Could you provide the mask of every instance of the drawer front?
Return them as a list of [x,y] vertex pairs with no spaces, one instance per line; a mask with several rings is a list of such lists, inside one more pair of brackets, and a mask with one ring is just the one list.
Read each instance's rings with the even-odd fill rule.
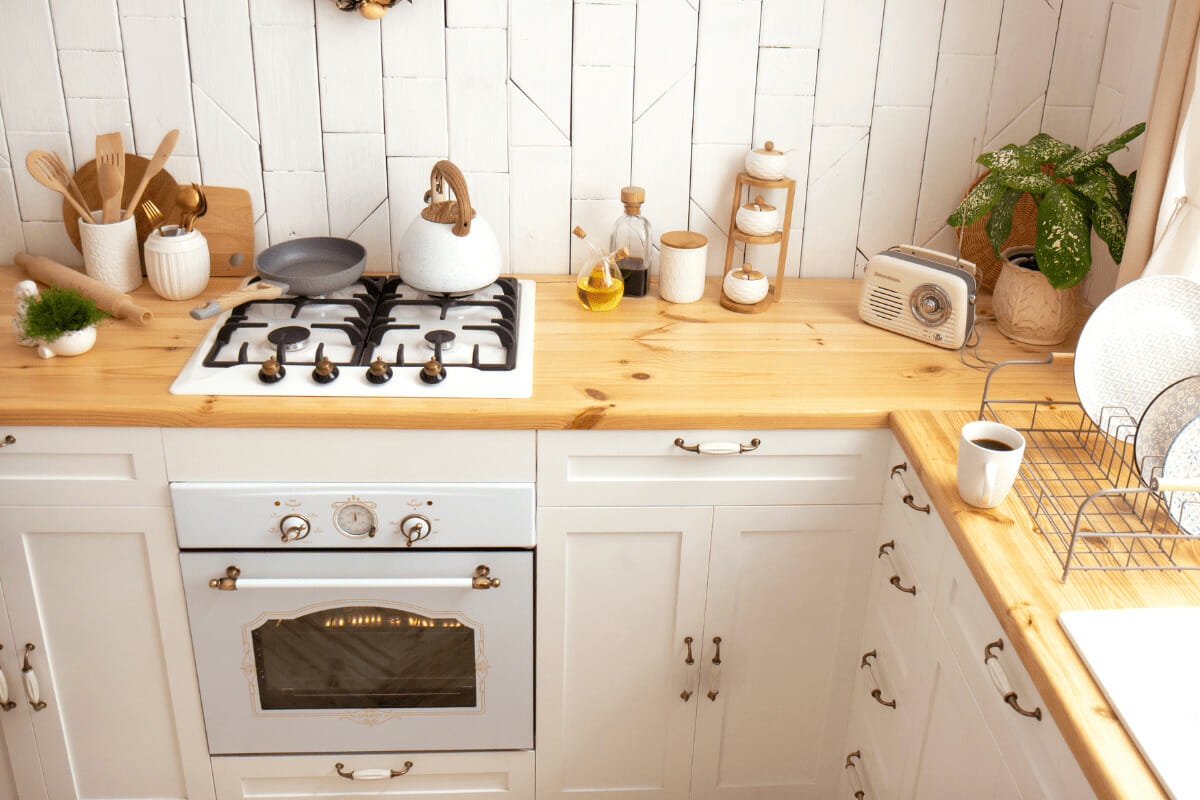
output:
[[169,501],[160,429],[154,428],[125,428],[40,426],[0,428],[0,485],[0,505],[107,506],[168,506]]
[[[362,796],[378,800],[393,798],[412,800],[451,796],[458,800],[532,800],[534,791],[534,755],[532,751],[492,751],[488,752],[397,753],[383,754],[332,754],[316,756],[280,756],[276,757],[232,756],[212,758],[217,800],[312,800],[322,798],[330,800]],[[384,776],[392,771],[404,773],[391,777]]]
[[895,539],[902,540],[913,573],[912,580],[926,587],[930,601],[937,585],[942,556],[949,540],[949,535],[910,463],[898,444],[893,443],[886,465],[887,480],[883,492],[883,517],[892,526]]
[[[840,504],[872,504],[880,501],[884,463],[891,434],[887,430],[700,430],[660,431],[543,431],[538,433],[538,482],[539,506],[747,505]],[[734,449],[734,453],[722,454],[689,451],[686,447],[707,450]]]

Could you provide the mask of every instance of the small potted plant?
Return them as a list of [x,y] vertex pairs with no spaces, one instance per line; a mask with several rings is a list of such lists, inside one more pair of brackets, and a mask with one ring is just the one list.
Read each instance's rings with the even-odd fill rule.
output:
[[[1137,124],[1110,141],[1085,151],[1040,132],[1024,145],[1009,144],[993,152],[980,155],[976,161],[989,169],[946,221],[954,227],[965,227],[989,214],[985,229],[993,250],[1003,261],[992,298],[999,331],[1009,338],[1030,344],[1051,345],[1063,341],[1074,326],[1082,300],[1082,282],[1091,267],[1091,234],[1093,230],[1107,246],[1114,260],[1120,263],[1125,242],[1128,217],[1136,173],[1123,175],[1107,161],[1111,154],[1123,148],[1145,130],[1145,123]],[[1014,211],[1023,194],[1030,194],[1037,206],[1036,245],[1000,250],[1012,230]]]
[[91,349],[95,341],[97,323],[109,315],[98,308],[95,302],[78,291],[50,286],[39,294],[32,293],[25,296],[18,311],[21,327],[20,331],[26,343],[37,345],[37,354],[43,358],[51,358],[57,355],[79,355]]

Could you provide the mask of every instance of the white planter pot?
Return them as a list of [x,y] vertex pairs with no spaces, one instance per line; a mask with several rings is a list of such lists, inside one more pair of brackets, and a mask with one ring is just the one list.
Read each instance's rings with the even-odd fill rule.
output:
[[1032,253],[1034,248],[1027,246],[1007,248],[1002,253],[1003,260],[993,293],[993,309],[1000,332],[1011,340],[1034,345],[1055,345],[1065,340],[1075,325],[1082,304],[1083,286],[1082,282],[1066,289],[1055,289],[1041,272],[1021,267],[1011,261],[1011,257]]
[[83,354],[92,348],[96,339],[96,326],[92,325],[86,328],[66,333],[51,341],[38,343],[37,354],[42,358],[47,359],[57,356],[73,356]]

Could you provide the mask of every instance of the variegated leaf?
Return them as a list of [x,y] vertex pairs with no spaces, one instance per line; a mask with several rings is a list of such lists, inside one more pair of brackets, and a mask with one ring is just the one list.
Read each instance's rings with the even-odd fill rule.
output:
[[1065,184],[1054,184],[1039,204],[1035,252],[1040,270],[1054,288],[1065,288],[1075,285],[1087,274],[1091,264],[1090,241],[1090,225],[1084,199],[1080,198]]
[[988,173],[967,195],[959,206],[947,219],[947,224],[954,227],[960,227],[971,224],[980,218],[992,208],[1004,193],[1005,187],[997,178],[995,173]]
[[1054,178],[1043,173],[1039,170],[1031,173],[1012,173],[1001,171],[996,172],[1000,181],[1008,188],[1030,193],[1039,196],[1049,191],[1055,184]]
[[[1095,203],[1101,203],[1108,194],[1110,187],[1109,181],[1101,174],[1093,172],[1083,181],[1076,181],[1073,186],[1074,190]],[[1115,185],[1113,189],[1115,194]]]
[[1093,210],[1092,221],[1097,234],[1106,244],[1114,260],[1118,263],[1122,260],[1128,225],[1127,216],[1116,204],[1106,199]]
[[1022,156],[1039,164],[1044,163],[1055,163],[1078,152],[1078,148],[1064,143],[1045,133],[1039,133],[1030,139],[1028,143],[1020,148]]
[[1107,160],[1108,156],[1125,146],[1145,130],[1144,122],[1131,127],[1115,138],[1091,149],[1077,154],[1066,159],[1056,166],[1058,173],[1064,175],[1074,175],[1090,169]]
[[1036,171],[1041,162],[1034,160],[1023,155],[1022,148],[1014,144],[1010,144],[990,153],[984,153],[977,158],[977,162],[987,167],[991,170],[1015,173],[1026,173]]
[[992,210],[986,226],[986,231],[993,250],[998,257],[1011,232],[1013,220],[1013,214],[1018,201],[1023,193],[1014,189],[1008,189],[997,203]]

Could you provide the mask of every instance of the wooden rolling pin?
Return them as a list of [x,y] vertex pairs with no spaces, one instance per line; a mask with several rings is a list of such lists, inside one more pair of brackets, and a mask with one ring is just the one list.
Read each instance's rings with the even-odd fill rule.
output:
[[20,253],[14,256],[15,263],[25,268],[30,277],[36,280],[62,288],[75,289],[94,300],[101,309],[120,319],[132,319],[143,325],[147,325],[153,316],[151,311],[135,303],[130,296],[97,281],[79,271],[44,257],[32,256],[26,253]]

